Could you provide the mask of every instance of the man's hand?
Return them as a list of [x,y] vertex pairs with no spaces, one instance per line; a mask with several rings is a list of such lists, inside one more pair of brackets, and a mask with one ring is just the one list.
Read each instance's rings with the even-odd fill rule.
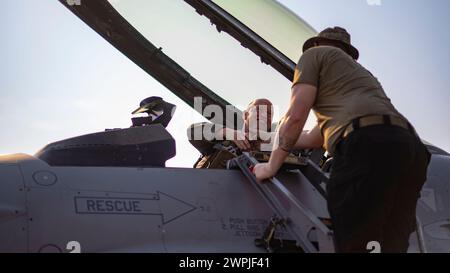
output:
[[233,142],[242,150],[250,150],[251,148],[251,146],[249,141],[247,138],[246,134],[245,134],[242,132],[232,130],[235,132]]
[[273,177],[276,174],[271,169],[269,163],[258,163],[260,164],[256,164],[253,168],[253,173],[255,174],[256,178],[259,182],[261,182],[266,179]]
[[244,151],[247,150],[251,149],[251,146],[249,141],[247,137],[243,132],[234,130],[229,128],[223,128],[219,133],[223,136],[225,140],[229,140],[233,141],[238,148]]

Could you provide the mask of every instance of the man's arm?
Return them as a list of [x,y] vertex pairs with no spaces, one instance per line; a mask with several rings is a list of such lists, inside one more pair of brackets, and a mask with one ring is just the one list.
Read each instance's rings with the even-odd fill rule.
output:
[[243,150],[247,150],[251,148],[251,146],[249,140],[248,140],[246,135],[240,131],[238,131],[228,128],[224,128],[219,131],[219,133],[227,140],[232,140],[235,145],[240,149]]
[[319,127],[316,125],[313,129],[308,132],[302,132],[299,138],[298,138],[294,148],[297,150],[308,149],[319,148],[323,146],[323,142],[324,140]]
[[269,162],[265,164],[257,164],[254,169],[254,172],[258,180],[262,180],[274,176],[281,166],[289,153],[296,147],[300,134],[302,131],[310,110],[314,103],[316,97],[317,89],[315,86],[307,84],[295,84],[292,88],[292,93],[289,107],[286,113],[279,123],[278,136],[275,140],[272,153]]
[[[191,125],[187,130],[188,139],[191,144],[203,155],[209,154],[214,151],[213,147],[215,143],[214,140],[215,140],[214,129],[214,125],[211,123],[205,122],[196,123]],[[208,134],[205,139],[204,133]]]
[[238,148],[242,150],[246,150],[251,148],[251,146],[245,135],[238,131],[220,126],[215,125],[211,123],[204,122],[192,124],[187,130],[188,138],[189,142],[199,151],[204,155],[214,152],[213,146],[219,141],[230,140],[234,142]]

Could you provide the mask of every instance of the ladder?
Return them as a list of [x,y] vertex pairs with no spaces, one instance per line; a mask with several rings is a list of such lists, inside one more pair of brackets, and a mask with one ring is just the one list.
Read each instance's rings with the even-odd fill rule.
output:
[[320,252],[325,253],[335,252],[333,232],[306,206],[287,188],[275,177],[269,180],[272,183],[262,183],[257,181],[251,170],[251,168],[259,162],[245,151],[242,155],[233,159],[228,162],[228,169],[238,168],[251,183],[274,211],[275,215],[271,222],[274,225],[279,224],[285,227],[288,232],[296,241],[296,245],[305,252],[314,253]]

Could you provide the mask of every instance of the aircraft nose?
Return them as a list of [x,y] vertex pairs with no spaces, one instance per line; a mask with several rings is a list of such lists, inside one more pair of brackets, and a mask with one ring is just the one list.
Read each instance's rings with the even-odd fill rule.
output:
[[18,164],[13,164],[3,156],[0,159],[0,240],[0,252],[26,252],[26,231],[26,214],[24,182]]

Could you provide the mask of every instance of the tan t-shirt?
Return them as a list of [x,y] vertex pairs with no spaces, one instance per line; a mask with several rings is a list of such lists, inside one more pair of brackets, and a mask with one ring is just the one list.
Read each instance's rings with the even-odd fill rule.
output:
[[329,46],[321,46],[311,48],[304,52],[299,61],[296,67],[294,76],[293,85],[300,83],[310,84],[317,87],[317,94],[313,109],[316,115],[321,132],[324,138],[324,147],[330,154],[334,153],[335,147],[346,127],[354,118],[371,115],[389,115],[403,117],[395,108],[385,93],[381,85],[375,77],[367,70],[341,49]]

